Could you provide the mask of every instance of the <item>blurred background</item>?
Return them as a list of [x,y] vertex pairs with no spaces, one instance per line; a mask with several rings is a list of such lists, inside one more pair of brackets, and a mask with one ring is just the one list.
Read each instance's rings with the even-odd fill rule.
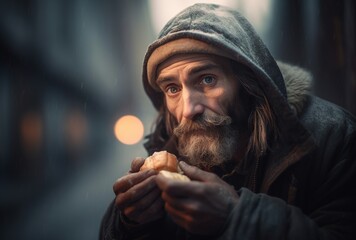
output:
[[[141,70],[142,60],[147,47],[155,38],[166,21],[184,8],[198,1],[181,0],[121,1],[57,0],[45,1],[1,0],[0,5],[0,239],[97,239],[101,219],[108,205],[113,198],[112,183],[129,169],[131,159],[137,156],[146,156],[142,136],[148,134],[156,113],[141,87]],[[292,1],[274,0],[229,0],[223,1],[199,1],[220,3],[239,10],[250,20],[276,58],[308,69],[314,75],[314,94],[337,104],[356,114],[356,59],[355,41],[356,20],[355,2],[351,0],[296,0]],[[127,115],[131,117],[126,121],[117,121]]]

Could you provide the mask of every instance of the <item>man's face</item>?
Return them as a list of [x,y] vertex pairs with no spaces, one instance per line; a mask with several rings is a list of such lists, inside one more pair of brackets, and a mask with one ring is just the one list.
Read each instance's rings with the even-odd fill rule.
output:
[[159,66],[157,70],[157,84],[164,94],[168,111],[175,117],[178,123],[187,120],[191,120],[207,111],[222,115],[227,115],[229,107],[234,100],[238,91],[238,83],[233,73],[228,59],[212,55],[202,54],[187,54],[172,57]]
[[231,159],[236,147],[238,132],[231,126],[232,118],[229,114],[236,100],[238,89],[238,82],[235,75],[232,70],[229,60],[221,57],[203,54],[190,54],[188,55],[179,55],[169,59],[159,66],[157,70],[157,84],[163,92],[165,96],[166,107],[171,115],[176,119],[178,125],[174,130],[174,134],[178,137],[178,142],[180,155],[185,156],[190,163],[205,169],[209,169],[213,166],[219,165]]

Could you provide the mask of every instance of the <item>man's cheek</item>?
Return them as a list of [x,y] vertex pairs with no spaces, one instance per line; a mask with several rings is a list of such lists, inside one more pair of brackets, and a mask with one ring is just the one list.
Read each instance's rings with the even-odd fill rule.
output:
[[167,109],[171,116],[173,116],[178,123],[179,125],[182,120],[182,107],[177,101],[169,100],[166,99],[166,105]]

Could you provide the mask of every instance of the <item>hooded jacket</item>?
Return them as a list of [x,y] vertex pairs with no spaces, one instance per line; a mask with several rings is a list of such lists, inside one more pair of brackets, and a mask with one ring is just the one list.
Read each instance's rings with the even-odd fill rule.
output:
[[[222,51],[218,55],[226,56],[233,60],[246,66],[253,71],[275,114],[280,133],[279,141],[270,148],[268,153],[263,159],[263,169],[256,166],[255,173],[260,184],[248,181],[244,186],[235,186],[234,177],[223,179],[237,188],[240,198],[230,215],[222,232],[211,239],[274,239],[356,239],[356,193],[353,183],[356,179],[356,123],[353,116],[341,108],[310,94],[311,76],[302,69],[282,63],[277,63],[247,20],[235,11],[221,6],[210,4],[196,4],[184,10],[166,24],[156,41],[148,48],[143,65],[143,84],[146,92],[158,111],[163,107],[163,95],[155,90],[150,81],[150,74],[155,74],[146,70],[151,56],[159,47],[180,39],[194,39],[208,44]],[[168,217],[145,226],[130,225],[121,218],[119,212],[112,203],[103,219],[100,235],[102,239],[206,239],[201,237],[191,235],[178,227]],[[161,149],[173,150],[168,145],[169,136],[156,132],[151,135],[159,135],[160,139],[149,137],[146,146],[149,153]],[[161,131],[165,126],[157,126],[156,131]],[[188,49],[187,53],[201,50]]]

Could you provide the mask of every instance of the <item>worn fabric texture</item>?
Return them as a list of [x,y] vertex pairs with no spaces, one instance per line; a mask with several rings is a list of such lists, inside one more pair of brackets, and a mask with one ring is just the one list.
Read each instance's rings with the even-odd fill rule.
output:
[[[152,54],[159,47],[176,40],[186,38],[202,41],[218,49],[233,60],[245,65],[253,71],[259,84],[264,90],[276,116],[281,135],[278,142],[272,144],[267,154],[260,160],[263,164],[263,168],[257,169],[259,173],[258,184],[252,184],[248,177],[236,172],[222,177],[225,181],[234,186],[240,196],[240,200],[231,213],[224,229],[219,235],[210,239],[242,239],[247,240],[270,239],[308,239],[339,240],[356,239],[356,192],[353,184],[356,179],[356,122],[352,115],[338,106],[311,95],[312,78],[309,73],[298,67],[275,61],[250,24],[237,12],[227,8],[211,4],[197,4],[184,10],[166,24],[158,38],[148,49],[143,64],[143,84],[146,92],[157,110],[161,109],[164,96],[150,85],[148,79],[147,64]],[[172,222],[169,217],[145,226],[136,226],[126,222],[112,203],[102,221],[100,239],[209,239],[189,234]],[[158,150],[176,151],[175,146],[170,137],[162,133],[159,141],[149,136],[146,145],[149,154]],[[165,126],[158,126],[155,131],[161,131]],[[245,177],[245,181],[239,181]]]

